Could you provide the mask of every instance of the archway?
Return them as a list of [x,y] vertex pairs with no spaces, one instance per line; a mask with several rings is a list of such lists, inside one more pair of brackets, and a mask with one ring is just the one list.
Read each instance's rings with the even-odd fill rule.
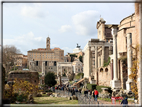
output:
[[108,68],[107,69],[106,67],[105,72],[108,72]]
[[100,72],[103,72],[103,68],[102,69],[101,67]]

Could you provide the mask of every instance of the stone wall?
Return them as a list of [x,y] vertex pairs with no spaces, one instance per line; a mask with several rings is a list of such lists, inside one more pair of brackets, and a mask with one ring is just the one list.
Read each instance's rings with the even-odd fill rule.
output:
[[22,71],[13,71],[11,72],[10,72],[8,76],[8,80],[6,81],[13,81],[15,78],[25,80],[31,82],[33,84],[38,85],[39,81],[39,76],[38,72]]
[[[110,64],[106,67],[100,67],[98,70],[98,74],[99,78],[98,76],[99,82],[98,80],[98,85],[103,86],[110,86],[111,76],[112,75],[111,72],[111,64]],[[103,69],[103,70],[102,71],[102,69]]]

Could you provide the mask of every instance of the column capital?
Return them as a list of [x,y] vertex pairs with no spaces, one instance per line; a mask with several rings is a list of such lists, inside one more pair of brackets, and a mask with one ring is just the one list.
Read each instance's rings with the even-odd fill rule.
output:
[[114,37],[118,36],[117,35],[117,29],[118,25],[112,25],[110,28],[112,29],[111,33],[113,36]]
[[127,33],[127,37],[130,37],[131,38],[132,33]]

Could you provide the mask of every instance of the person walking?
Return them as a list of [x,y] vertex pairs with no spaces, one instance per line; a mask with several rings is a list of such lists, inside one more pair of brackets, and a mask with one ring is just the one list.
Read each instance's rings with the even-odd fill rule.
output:
[[94,97],[94,102],[96,100],[97,102],[98,93],[97,89],[94,89],[94,93],[92,94],[96,95]]
[[122,100],[121,104],[123,104],[123,107],[128,107],[127,104],[128,106],[128,101],[126,96],[124,100]]
[[91,88],[88,92],[88,95],[91,100],[92,95],[92,91]]

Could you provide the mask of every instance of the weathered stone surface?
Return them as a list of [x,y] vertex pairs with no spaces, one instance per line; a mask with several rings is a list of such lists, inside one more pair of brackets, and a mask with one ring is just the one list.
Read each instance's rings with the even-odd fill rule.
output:
[[37,94],[36,98],[37,97],[42,97],[42,94]]
[[29,94],[27,103],[32,104],[34,103],[33,95],[31,94]]
[[70,97],[72,98],[70,99],[74,100],[78,100],[77,96],[75,95],[74,95]]
[[71,100],[71,97],[68,97],[68,100]]

